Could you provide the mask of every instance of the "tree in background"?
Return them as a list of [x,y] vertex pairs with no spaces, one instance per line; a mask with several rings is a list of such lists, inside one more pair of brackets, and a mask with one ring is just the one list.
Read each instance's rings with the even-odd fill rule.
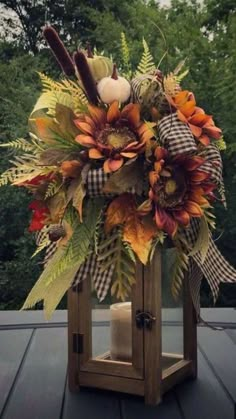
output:
[[[195,92],[198,102],[208,113],[212,112],[217,123],[223,130],[228,149],[224,156],[226,192],[229,208],[227,214],[220,204],[217,213],[219,217],[217,236],[223,234],[218,241],[218,245],[228,260],[235,265],[236,257],[236,249],[234,243],[236,239],[236,204],[234,176],[235,169],[236,131],[234,120],[234,100],[236,87],[234,77],[236,69],[236,20],[234,0],[206,0],[201,4],[197,1],[173,0],[170,8],[162,8],[157,2],[140,0],[120,1],[89,0],[85,1],[68,0],[42,1],[18,0],[1,0],[3,27],[0,43],[0,83],[1,129],[0,142],[6,142],[19,137],[27,137],[27,119],[40,91],[40,84],[36,71],[42,71],[52,77],[60,77],[60,71],[42,38],[42,28],[45,23],[45,10],[47,9],[46,19],[56,28],[71,52],[88,41],[94,47],[113,57],[114,61],[121,62],[120,34],[124,30],[128,41],[132,62],[136,65],[140,58],[142,47],[142,38],[145,38],[157,63],[166,54],[161,66],[164,71],[171,71],[180,60],[186,58],[186,66],[191,68],[191,72],[186,78],[186,86]],[[31,260],[31,255],[34,251],[34,241],[27,231],[29,216],[27,208],[30,197],[19,188],[6,187],[1,188],[0,213],[1,222],[0,227],[0,308],[19,308],[32,285],[38,276],[40,268],[40,258]],[[228,288],[222,287],[222,294],[218,304],[236,304],[236,298],[230,300],[231,290],[229,285]],[[10,155],[0,148],[0,172],[6,169]],[[208,289],[204,289],[203,304],[209,304]]]

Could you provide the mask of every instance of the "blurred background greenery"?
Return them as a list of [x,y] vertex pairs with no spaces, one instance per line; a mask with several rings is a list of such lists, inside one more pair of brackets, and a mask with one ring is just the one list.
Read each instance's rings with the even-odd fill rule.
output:
[[[202,1],[172,0],[165,7],[165,1],[145,0],[53,0],[0,0],[1,21],[0,38],[0,143],[21,137],[27,138],[27,118],[40,92],[40,84],[37,71],[41,71],[54,78],[61,78],[61,73],[50,51],[42,38],[42,28],[47,21],[54,26],[71,52],[88,41],[100,51],[112,56],[118,64],[121,56],[120,41],[121,31],[125,32],[130,48],[133,65],[138,64],[142,50],[142,37],[146,40],[157,64],[168,47],[168,55],[160,67],[163,72],[171,71],[181,59],[187,58],[186,64],[190,71],[183,84],[188,90],[194,90],[198,104],[208,113],[213,114],[216,124],[223,129],[224,137],[228,147],[224,155],[224,174],[228,207],[227,212],[219,204],[216,210],[218,225],[215,235],[218,245],[225,257],[236,267],[236,176],[235,172],[236,132],[235,114],[236,80],[236,9],[235,0],[206,0]],[[0,309],[18,309],[41,271],[40,258],[30,259],[35,247],[34,238],[28,232],[30,196],[20,188],[5,186],[0,189]],[[236,306],[236,286],[222,284],[217,306]],[[203,281],[201,299],[203,306],[212,306],[212,300],[207,283]],[[3,148],[0,152],[0,173],[9,166],[10,153]],[[165,43],[157,27],[161,28],[165,38]]]

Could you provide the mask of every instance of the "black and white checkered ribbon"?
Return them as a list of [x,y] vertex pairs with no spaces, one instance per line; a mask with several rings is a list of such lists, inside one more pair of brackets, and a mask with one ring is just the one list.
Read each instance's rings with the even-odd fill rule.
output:
[[[201,306],[199,296],[201,281],[204,275],[209,284],[215,302],[218,296],[220,282],[236,282],[236,271],[224,258],[216,246],[210,233],[208,251],[204,262],[202,263],[200,252],[190,257],[189,268],[189,274],[190,286],[193,302],[198,314]],[[161,145],[167,148],[172,157],[180,154],[196,152],[197,148],[194,138],[189,127],[178,119],[177,114],[175,113],[163,118],[159,124],[159,134]],[[211,175],[211,180],[218,185],[220,192],[224,191],[223,187],[222,170],[222,162],[219,150],[214,144],[210,144],[205,150],[206,163],[201,166],[201,170],[205,171]],[[192,219],[189,229],[183,229],[183,234],[191,249],[194,245],[199,235],[199,219]]]

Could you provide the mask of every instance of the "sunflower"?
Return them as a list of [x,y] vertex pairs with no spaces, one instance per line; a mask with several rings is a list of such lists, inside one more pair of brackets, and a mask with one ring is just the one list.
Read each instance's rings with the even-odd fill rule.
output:
[[198,168],[205,162],[204,158],[199,156],[179,155],[174,158],[170,159],[166,150],[158,146],[155,151],[155,156],[156,160],[154,164],[154,170],[149,173],[149,179],[151,187],[149,194],[149,206],[147,202],[143,207],[146,211],[154,208],[156,225],[159,229],[164,231],[172,237],[175,235],[179,226],[187,227],[192,217],[203,217],[204,208],[209,207],[209,199],[212,198],[212,192],[216,187],[209,179],[210,175]]
[[88,105],[88,114],[84,114],[75,120],[75,124],[82,133],[77,136],[75,140],[80,144],[88,148],[88,154],[90,159],[105,159],[103,166],[105,172],[107,173],[116,171],[124,164],[125,160],[135,158],[139,154],[144,152],[146,143],[153,137],[152,128],[157,124],[153,123],[147,124],[140,120],[140,106],[137,104],[129,104],[120,111],[118,101],[114,101],[109,107],[107,111],[101,108]]

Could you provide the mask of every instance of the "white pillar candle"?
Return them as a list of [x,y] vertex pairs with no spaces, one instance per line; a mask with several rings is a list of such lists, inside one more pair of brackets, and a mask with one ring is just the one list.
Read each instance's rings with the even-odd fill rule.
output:
[[112,360],[131,361],[132,357],[132,342],[131,311],[131,302],[125,302],[123,303],[118,303],[111,305],[110,310],[111,314],[110,333],[110,338],[111,344],[110,351]]

